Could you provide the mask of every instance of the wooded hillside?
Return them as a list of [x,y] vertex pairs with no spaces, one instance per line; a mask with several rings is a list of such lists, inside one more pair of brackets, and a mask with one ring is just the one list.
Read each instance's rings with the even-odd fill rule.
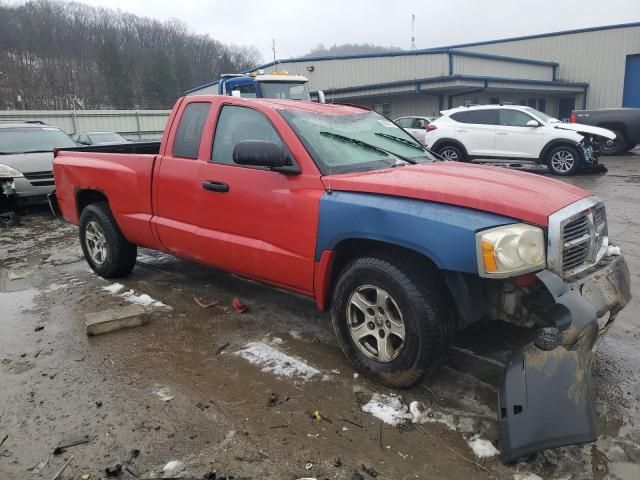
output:
[[73,109],[90,109],[169,108],[185,90],[217,79],[221,73],[242,71],[260,63],[260,56],[255,48],[226,45],[206,35],[195,34],[177,20],[162,22],[121,12],[78,4],[36,0],[21,5],[0,3],[0,109]]

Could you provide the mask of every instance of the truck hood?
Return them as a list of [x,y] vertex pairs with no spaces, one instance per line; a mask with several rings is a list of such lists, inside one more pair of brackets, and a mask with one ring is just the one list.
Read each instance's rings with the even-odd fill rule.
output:
[[559,129],[564,130],[574,131],[584,136],[599,136],[611,140],[615,139],[616,135],[611,131],[603,128],[587,125],[575,123],[576,124],[568,123],[562,123],[560,122],[556,124],[552,124],[555,128]]
[[37,153],[15,154],[4,155],[0,155],[0,164],[6,165],[15,169],[22,173],[41,172],[50,172],[54,169],[52,165],[53,159],[53,152],[41,152]]
[[513,218],[525,222],[543,226],[547,225],[549,215],[570,204],[591,195],[589,192],[566,183],[534,174],[509,170],[504,168],[453,162],[434,162],[367,172],[363,172],[322,177],[325,187],[332,190],[370,193],[403,197],[447,204],[479,210]]

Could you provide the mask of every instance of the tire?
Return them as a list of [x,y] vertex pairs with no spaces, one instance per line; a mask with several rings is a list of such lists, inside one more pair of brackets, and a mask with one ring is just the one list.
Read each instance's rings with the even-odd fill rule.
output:
[[619,155],[628,151],[628,142],[625,135],[622,131],[618,130],[609,130],[616,134],[616,139],[605,142],[601,147],[601,151],[603,155],[611,156],[615,155]]
[[466,155],[462,149],[456,145],[452,144],[446,144],[437,148],[437,152],[444,160],[464,162],[467,161]]
[[18,226],[20,223],[20,218],[17,212],[8,212],[0,215],[0,227],[9,228],[9,227]]
[[554,175],[565,176],[573,175],[578,172],[582,164],[582,160],[574,146],[564,145],[553,148],[548,152],[546,162],[549,169]]
[[[455,318],[446,308],[444,287],[435,271],[421,264],[396,257],[371,256],[356,259],[346,266],[339,277],[333,293],[331,312],[333,327],[341,347],[353,367],[369,378],[387,386],[405,388],[414,384],[425,375],[431,375],[437,371],[453,341]],[[376,292],[377,288],[383,300],[388,293],[389,298],[377,304],[384,305],[385,314],[377,315],[378,311],[371,308]],[[372,348],[379,345],[381,331],[385,332],[383,343],[389,348]],[[356,303],[370,308],[374,315],[367,316]],[[402,324],[404,341],[400,342],[397,334]],[[353,338],[361,336],[360,343]]]
[[127,241],[122,234],[111,212],[107,203],[97,203],[89,205],[82,210],[80,218],[80,241],[82,250],[89,265],[94,272],[104,278],[115,278],[128,275],[135,266],[137,254],[137,246]]

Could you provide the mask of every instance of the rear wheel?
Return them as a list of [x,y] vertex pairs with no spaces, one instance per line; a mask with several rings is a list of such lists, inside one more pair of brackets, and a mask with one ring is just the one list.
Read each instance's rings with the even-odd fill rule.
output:
[[548,153],[547,160],[547,164],[552,173],[556,175],[565,176],[575,174],[580,169],[581,163],[581,159],[576,149],[571,146],[563,145],[554,148]]
[[453,161],[459,161],[461,162],[466,161],[466,156],[460,147],[452,144],[448,144],[438,148],[437,152],[444,160]]
[[442,284],[437,278],[437,272],[398,258],[364,257],[353,261],[345,268],[339,278],[333,294],[332,309],[332,323],[341,347],[354,368],[374,380],[392,387],[409,387],[426,374],[434,373],[440,365],[448,348],[452,342],[454,330],[454,318],[446,311]]
[[127,241],[122,234],[106,202],[89,205],[82,210],[80,221],[80,243],[85,257],[89,265],[95,273],[106,278],[115,278],[129,274],[135,265],[137,254],[137,246]]
[[628,142],[623,131],[610,129],[616,135],[615,139],[607,141],[601,146],[601,150],[604,155],[618,155],[623,153],[629,150],[628,146]]

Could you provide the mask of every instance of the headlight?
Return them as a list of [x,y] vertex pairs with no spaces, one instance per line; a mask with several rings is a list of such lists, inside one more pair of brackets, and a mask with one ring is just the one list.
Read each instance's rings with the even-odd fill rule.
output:
[[514,276],[542,269],[546,267],[545,245],[544,234],[541,228],[524,224],[514,224],[483,231],[476,234],[476,243],[479,275],[483,277],[501,278]]
[[17,178],[23,177],[23,174],[17,170],[13,168],[6,165],[0,164],[0,178],[6,177],[10,177]]

